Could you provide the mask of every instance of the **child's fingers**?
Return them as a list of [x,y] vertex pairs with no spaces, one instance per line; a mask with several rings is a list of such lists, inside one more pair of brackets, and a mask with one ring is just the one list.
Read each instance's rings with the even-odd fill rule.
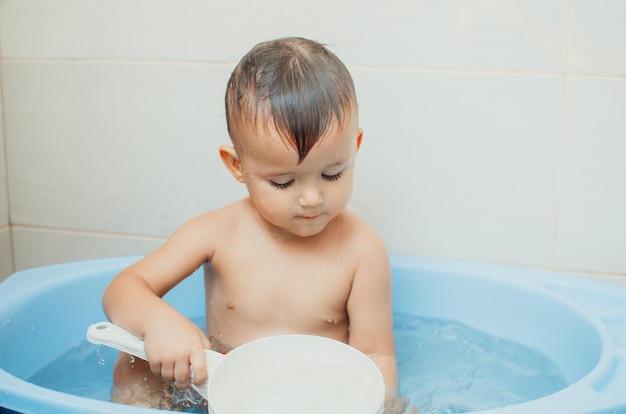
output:
[[154,375],[160,377],[166,381],[170,382],[174,381],[174,373],[173,364],[161,363],[160,361],[156,361],[152,360],[150,363],[150,368]]
[[199,385],[206,381],[208,377],[208,374],[206,366],[206,358],[203,350],[193,351],[190,357],[190,363],[193,369],[193,384]]
[[188,388],[191,383],[191,372],[188,361],[182,361],[176,363],[174,367],[174,384],[177,388],[182,389]]

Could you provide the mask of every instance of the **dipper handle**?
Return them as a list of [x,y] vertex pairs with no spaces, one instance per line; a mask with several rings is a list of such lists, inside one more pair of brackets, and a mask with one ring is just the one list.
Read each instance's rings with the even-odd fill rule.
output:
[[[94,344],[99,344],[107,346],[132,355],[147,361],[144,346],[144,341],[139,338],[120,326],[107,322],[101,322],[93,324],[88,328],[86,336],[88,341]],[[211,350],[205,349],[205,353],[207,364],[207,370],[210,376],[222,360],[224,359],[225,355],[219,353]],[[200,385],[191,385],[202,397],[208,400],[208,393],[207,382]]]

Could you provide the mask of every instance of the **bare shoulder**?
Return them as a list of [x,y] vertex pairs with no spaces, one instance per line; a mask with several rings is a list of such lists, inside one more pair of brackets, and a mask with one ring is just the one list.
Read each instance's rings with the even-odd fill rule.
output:
[[193,218],[181,225],[172,235],[167,243],[178,245],[186,249],[201,249],[205,251],[211,256],[216,247],[219,246],[223,239],[227,237],[231,237],[231,232],[236,231],[236,227],[245,209],[242,205],[242,200],[218,209],[208,211]]
[[344,222],[347,229],[351,229],[352,233],[350,238],[349,244],[366,254],[387,254],[383,241],[372,226],[352,212],[344,211]]
[[[206,235],[206,231],[212,231],[217,229],[230,227],[241,219],[242,214],[245,214],[245,200],[241,200],[226,206],[205,212],[191,219],[182,225],[177,231],[192,231]],[[218,234],[211,234],[211,237],[215,237]]]
[[386,274],[389,267],[389,263],[388,254],[383,241],[373,227],[352,212],[344,211],[346,228],[351,230],[351,235],[348,239],[347,247],[354,256],[357,273],[380,274]]
[[236,231],[231,228],[231,233],[227,233],[230,225],[237,222],[236,218],[240,208],[238,202],[231,205],[204,213],[191,219],[178,228],[166,241],[161,247],[129,267],[125,272],[140,275],[145,279],[149,280],[155,290],[163,294],[181,280],[189,275],[205,262],[212,260],[216,251],[228,237],[232,237],[232,231]]

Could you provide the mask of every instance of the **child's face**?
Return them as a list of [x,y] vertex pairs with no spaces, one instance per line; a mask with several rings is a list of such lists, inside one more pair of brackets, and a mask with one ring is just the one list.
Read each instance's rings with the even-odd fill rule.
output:
[[270,225],[301,237],[312,236],[322,231],[331,220],[344,210],[350,199],[353,185],[354,165],[362,134],[356,123],[356,114],[338,126],[331,127],[309,152],[304,160],[299,164],[297,151],[283,141],[276,131],[268,131],[261,129],[256,132],[251,129],[242,134],[239,157],[241,166],[242,180],[246,185],[252,202],[262,218]]

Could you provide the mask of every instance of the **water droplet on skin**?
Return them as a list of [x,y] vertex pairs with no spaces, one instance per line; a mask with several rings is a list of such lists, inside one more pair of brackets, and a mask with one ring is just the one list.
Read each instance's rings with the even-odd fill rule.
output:
[[129,362],[132,364],[134,364],[136,360],[136,358],[132,355],[129,354],[128,356],[129,358]]

